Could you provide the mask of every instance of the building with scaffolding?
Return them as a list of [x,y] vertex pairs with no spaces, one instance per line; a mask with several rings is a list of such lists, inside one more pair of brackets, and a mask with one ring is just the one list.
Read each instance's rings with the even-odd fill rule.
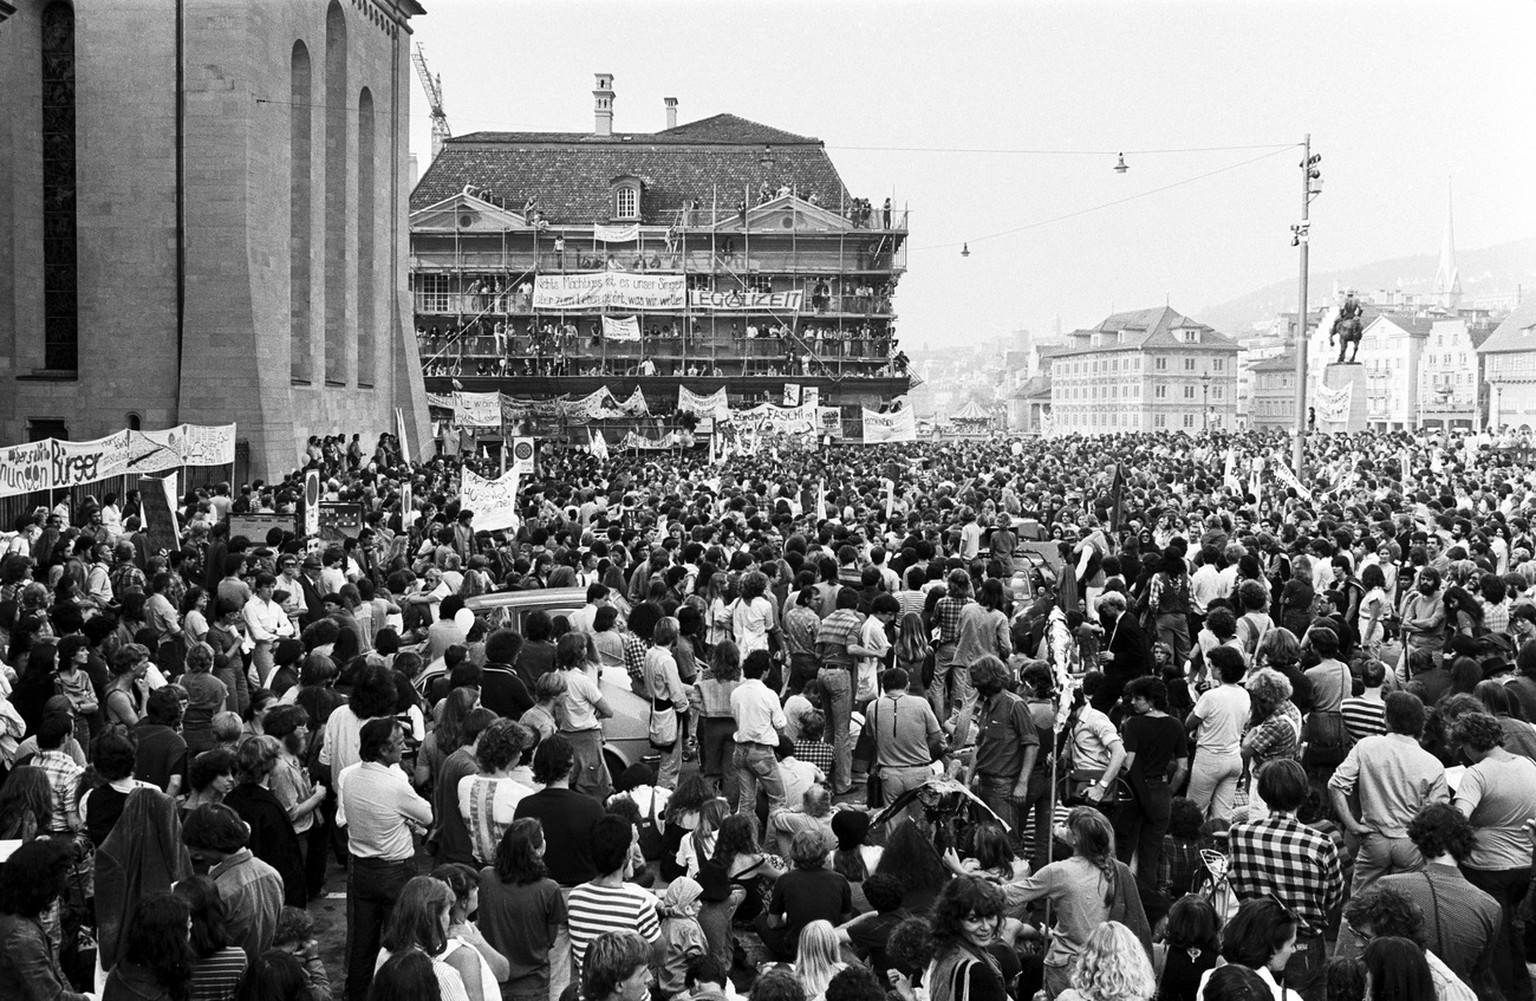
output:
[[[410,265],[416,330],[429,397],[440,402],[454,392],[490,392],[530,402],[583,397],[606,390],[622,401],[640,390],[653,417],[676,411],[680,388],[703,396],[724,389],[732,407],[818,398],[821,407],[837,406],[850,437],[859,435],[861,407],[877,407],[906,392],[913,381],[896,337],[893,297],[906,263],[907,211],[886,198],[855,198],[846,188],[821,141],[724,114],[677,126],[675,99],[665,101],[666,129],[653,133],[614,132],[612,75],[598,74],[593,133],[477,133],[449,139],[413,191],[410,202]],[[535,433],[557,435],[574,429],[545,425]]]

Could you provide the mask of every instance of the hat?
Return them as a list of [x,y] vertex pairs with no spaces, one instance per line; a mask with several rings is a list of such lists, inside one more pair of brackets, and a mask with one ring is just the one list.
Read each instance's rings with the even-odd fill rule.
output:
[[670,883],[661,899],[661,904],[664,909],[676,913],[702,897],[702,885],[689,876],[681,876]]
[[859,847],[867,836],[871,825],[869,814],[857,809],[843,809],[834,814],[831,820],[831,829],[838,842],[838,851],[851,851]]
[[308,569],[321,569],[323,565],[319,556],[315,555],[310,555],[305,557],[302,563],[303,568]]
[[321,597],[322,603],[328,603],[335,604],[339,606],[345,603],[339,592],[331,592]]

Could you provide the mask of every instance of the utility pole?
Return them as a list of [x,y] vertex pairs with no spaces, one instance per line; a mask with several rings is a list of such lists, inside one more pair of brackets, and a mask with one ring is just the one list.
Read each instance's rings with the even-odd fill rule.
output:
[[1299,246],[1299,296],[1296,347],[1297,408],[1296,413],[1296,433],[1293,452],[1293,468],[1298,479],[1304,479],[1305,441],[1308,430],[1307,365],[1308,277],[1309,253],[1309,206],[1313,195],[1313,180],[1320,180],[1320,172],[1316,166],[1322,158],[1311,154],[1310,133],[1304,137],[1302,167],[1303,183],[1302,215],[1299,224],[1293,225],[1293,245]]

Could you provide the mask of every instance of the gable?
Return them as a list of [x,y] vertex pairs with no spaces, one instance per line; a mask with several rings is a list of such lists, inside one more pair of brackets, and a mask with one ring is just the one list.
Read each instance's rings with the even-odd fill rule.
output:
[[[756,234],[794,231],[836,233],[853,231],[854,227],[851,221],[841,216],[836,210],[813,204],[793,194],[785,194],[748,209],[745,224]],[[739,214],[732,214],[715,228],[721,232],[743,232],[743,224]]]
[[532,229],[522,214],[505,209],[494,203],[470,194],[462,192],[410,213],[409,223],[411,231],[424,233],[433,232],[461,233],[468,232],[500,232]]

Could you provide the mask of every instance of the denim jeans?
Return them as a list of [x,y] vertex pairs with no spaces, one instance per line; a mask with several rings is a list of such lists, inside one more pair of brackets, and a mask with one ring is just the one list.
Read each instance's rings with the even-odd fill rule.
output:
[[737,743],[734,752],[734,765],[738,775],[741,793],[736,812],[751,815],[755,815],[758,785],[761,784],[767,796],[769,813],[786,806],[785,792],[774,749],[764,744],[749,744]]
[[927,695],[937,719],[943,721],[947,719],[949,706],[948,693],[948,681],[957,644],[953,643],[944,643],[935,647],[934,656],[934,671],[932,680],[928,687]]
[[826,692],[827,703],[826,722],[827,727],[826,736],[833,748],[833,765],[829,781],[834,794],[845,794],[852,786],[852,745],[850,733],[852,706],[852,678],[849,670],[839,667],[823,667],[818,675]]
[[1394,873],[1421,871],[1424,866],[1424,859],[1415,844],[1407,838],[1392,838],[1373,832],[1368,832],[1360,838],[1354,864],[1351,897],[1356,896],[1379,877]]
[[397,861],[352,857],[350,861],[347,896],[347,971],[345,996],[350,1001],[365,1001],[371,985],[383,930],[387,924],[403,887],[417,872],[415,858]]
[[1021,801],[1012,794],[1016,781],[1015,777],[995,775],[977,775],[976,780],[976,790],[983,803],[1006,824],[1011,833],[1017,834],[1018,826],[1018,808]]

